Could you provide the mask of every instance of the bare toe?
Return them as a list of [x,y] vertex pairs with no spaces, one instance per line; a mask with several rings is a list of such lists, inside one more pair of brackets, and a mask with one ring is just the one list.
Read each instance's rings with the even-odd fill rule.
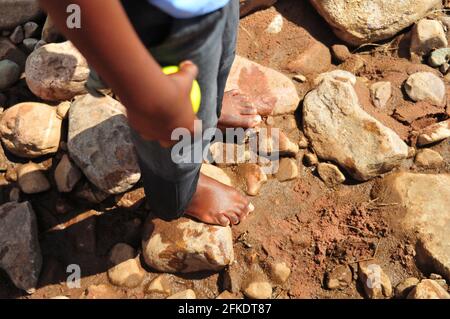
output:
[[227,215],[220,213],[217,217],[217,224],[222,226],[225,227],[230,225],[231,219],[227,217]]
[[240,223],[240,219],[236,213],[228,212],[230,213],[225,213],[225,214],[228,218],[230,220],[231,224],[236,225]]

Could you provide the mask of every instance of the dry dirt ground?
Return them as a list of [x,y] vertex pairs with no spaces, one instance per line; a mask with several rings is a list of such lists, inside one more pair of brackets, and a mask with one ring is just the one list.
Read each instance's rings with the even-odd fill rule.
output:
[[[415,276],[419,278],[428,275],[427,269],[417,269],[414,259],[414,238],[409,234],[400,233],[396,225],[401,218],[401,211],[371,198],[370,192],[374,182],[357,183],[347,176],[347,182],[333,189],[327,188],[312,169],[302,165],[302,150],[297,159],[300,170],[299,179],[283,183],[272,178],[262,187],[260,195],[251,199],[257,209],[245,222],[233,228],[237,264],[230,269],[217,274],[198,274],[187,276],[172,276],[172,283],[176,291],[192,287],[200,298],[214,298],[218,293],[241,279],[255,267],[265,270],[269,261],[283,261],[290,265],[293,274],[285,284],[275,287],[274,298],[364,298],[363,290],[355,281],[345,290],[330,291],[324,288],[324,274],[340,264],[356,265],[358,261],[375,259],[389,276],[394,286],[404,278]],[[126,210],[115,207],[112,198],[97,206],[89,206],[70,197],[62,197],[54,192],[30,197],[40,222],[40,237],[44,258],[44,264],[39,287],[35,294],[28,296],[15,289],[4,274],[0,274],[0,298],[46,298],[63,295],[73,298],[82,298],[90,285],[108,284],[106,273],[108,252],[115,243],[124,242],[140,248],[140,227],[147,213],[144,206],[135,210]],[[238,53],[252,60],[280,71],[291,77],[295,75],[286,71],[287,62],[308,48],[313,41],[319,41],[329,46],[340,42],[333,34],[328,26],[306,1],[282,1],[274,7],[251,15],[240,21]],[[367,87],[360,80],[358,93],[365,109],[407,140],[410,132],[443,118],[449,110],[424,104],[420,109],[406,98],[400,87],[409,74],[419,69],[431,69],[424,65],[413,64],[407,59],[408,35],[408,29],[394,40],[381,46],[370,46],[356,50],[356,57],[364,61],[362,68],[353,62],[341,67],[353,71],[369,83],[387,79],[393,83],[393,97],[384,113],[379,113],[371,104]],[[300,138],[301,114],[274,117],[275,126],[283,128],[294,141]],[[111,288],[110,296],[122,298],[155,298],[159,296],[145,294],[143,286],[158,274],[150,270],[144,284],[135,289]],[[64,284],[67,277],[66,268],[68,264],[80,264],[82,272],[81,288],[70,289]],[[284,16],[284,27],[280,34],[273,35],[263,32],[277,11]],[[431,147],[441,153],[446,162],[445,166],[435,172],[450,172],[450,140]],[[312,88],[310,78],[306,83],[296,83],[301,98]],[[77,216],[80,221],[66,228],[53,231],[48,230]],[[226,169],[238,184],[242,184],[231,166]],[[410,160],[401,169],[418,171]],[[59,215],[54,213],[56,208],[69,213]]]

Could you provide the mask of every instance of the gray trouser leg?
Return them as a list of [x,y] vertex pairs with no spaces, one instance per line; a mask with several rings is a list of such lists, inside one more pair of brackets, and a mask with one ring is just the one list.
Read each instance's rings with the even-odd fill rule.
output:
[[[238,11],[239,4],[237,0],[232,0],[225,8],[201,17],[190,19],[174,19],[155,9],[145,2],[134,0],[125,6],[139,35],[157,61],[163,66],[170,65],[177,65],[184,60],[191,60],[198,65],[199,69],[198,81],[201,87],[202,99],[200,110],[197,115],[202,122],[203,130],[216,127],[220,111],[226,81],[234,58],[238,20],[239,16]],[[163,148],[156,142],[146,141],[133,131],[133,137],[140,163],[145,189],[153,211],[158,217],[169,220],[182,216],[196,190],[201,163],[175,163],[171,157],[171,150]],[[209,147],[210,139],[194,141],[190,146],[192,152],[200,142],[202,149]]]

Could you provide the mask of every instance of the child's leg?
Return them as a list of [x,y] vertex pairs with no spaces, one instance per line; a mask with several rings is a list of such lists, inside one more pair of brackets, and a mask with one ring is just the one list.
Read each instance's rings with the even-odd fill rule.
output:
[[233,128],[249,128],[254,127],[261,123],[262,119],[258,112],[257,107],[249,102],[249,97],[244,95],[239,92],[227,92],[224,99],[224,92],[228,76],[234,60],[235,55],[239,22],[239,5],[236,0],[229,9],[233,12],[229,17],[226,23],[222,41],[223,45],[223,50],[220,65],[218,80],[218,113],[219,121],[218,125],[220,129]]
[[[192,60],[199,68],[198,81],[202,91],[202,102],[198,116],[202,121],[203,129],[216,127],[218,120],[218,97],[223,88],[232,58],[228,55],[224,55],[224,36],[227,30],[231,33],[230,21],[236,21],[238,1],[233,0],[223,9],[201,17],[190,19],[183,19],[161,18],[164,14],[141,2],[128,1],[129,6],[125,6],[140,36],[158,62],[162,65],[177,65],[184,60]],[[157,143],[143,140],[139,135],[133,132],[133,136],[139,158],[146,191],[154,213],[164,219],[173,219],[182,216],[185,211],[191,215],[204,221],[213,223],[226,224],[223,220],[224,216],[236,224],[242,216],[248,213],[248,203],[247,199],[234,190],[200,175],[201,163],[178,164],[172,160],[170,149],[164,149]],[[170,31],[162,42],[155,45],[154,31],[155,27],[151,21],[161,21],[170,27]],[[234,53],[235,40],[230,43],[225,43],[227,50]],[[194,143],[202,143],[202,149],[209,147],[210,140],[203,140]],[[222,63],[224,56],[228,56],[228,63]],[[191,145],[192,153],[195,146]]]

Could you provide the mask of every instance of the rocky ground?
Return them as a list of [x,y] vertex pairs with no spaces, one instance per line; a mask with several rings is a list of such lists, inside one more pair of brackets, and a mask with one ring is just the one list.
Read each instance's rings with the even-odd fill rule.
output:
[[[244,223],[231,228],[208,226],[185,218],[168,224],[149,215],[124,109],[111,93],[88,95],[84,86],[88,73],[87,63],[71,44],[63,40],[32,0],[20,0],[8,8],[8,1],[0,0],[0,13],[0,33],[0,104],[3,108],[0,123],[2,146],[0,154],[0,298],[199,298],[349,298],[449,298],[450,267],[450,94],[449,58],[450,20],[447,3],[439,0],[393,2],[384,0],[349,2],[342,0],[318,1],[242,1],[242,17],[239,30],[238,53],[226,90],[239,89],[256,104],[265,121],[253,133],[258,137],[264,129],[281,128],[279,140],[261,139],[257,164],[247,162],[251,156],[247,143],[230,145],[226,154],[235,163],[219,164],[223,151],[219,142],[212,146],[212,164],[205,164],[202,172],[247,193],[256,209]],[[269,164],[264,153],[280,153],[279,172],[267,175],[262,169]],[[80,286],[76,285],[77,264],[81,273]]]

